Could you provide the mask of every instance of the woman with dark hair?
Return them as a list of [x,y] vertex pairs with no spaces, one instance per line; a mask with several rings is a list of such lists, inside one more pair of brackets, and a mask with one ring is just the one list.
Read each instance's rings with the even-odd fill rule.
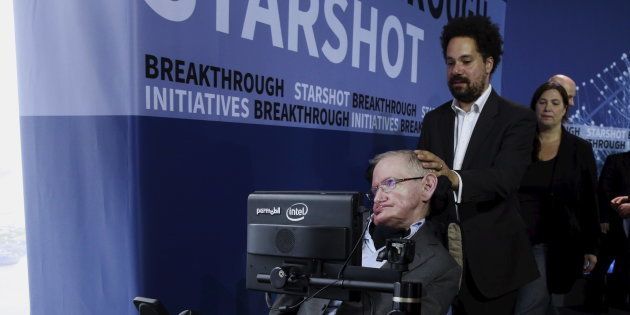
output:
[[550,301],[550,293],[563,294],[569,292],[577,278],[593,269],[597,261],[596,252],[599,233],[598,206],[596,198],[596,166],[590,143],[566,131],[561,124],[566,120],[569,102],[566,90],[558,84],[547,82],[538,87],[533,96],[530,105],[537,118],[537,136],[534,144],[533,161],[523,178],[519,191],[521,213],[527,225],[536,260],[541,276],[519,290],[515,314],[547,314],[556,312]]

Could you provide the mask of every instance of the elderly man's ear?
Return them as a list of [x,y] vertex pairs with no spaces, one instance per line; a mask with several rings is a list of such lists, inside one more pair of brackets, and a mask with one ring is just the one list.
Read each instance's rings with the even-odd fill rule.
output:
[[428,173],[421,182],[421,188],[420,192],[421,196],[421,200],[425,202],[429,202],[437,186],[438,181],[436,175],[432,173]]

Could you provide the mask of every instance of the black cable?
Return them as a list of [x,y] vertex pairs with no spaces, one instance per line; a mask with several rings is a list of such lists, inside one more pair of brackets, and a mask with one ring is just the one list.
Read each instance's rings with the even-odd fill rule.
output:
[[349,262],[356,250],[359,244],[363,242],[363,239],[366,232],[369,226],[369,222],[370,222],[373,215],[370,215],[367,219],[365,225],[365,226],[360,236],[354,246],[351,252],[345,261],[340,270],[337,276],[337,279],[341,279],[343,273]]
[[329,287],[341,281],[343,281],[338,279],[337,280],[329,284],[328,284],[317,291],[313,294],[305,298],[296,304],[289,306],[283,306],[276,308],[271,307],[268,309],[273,310],[282,311],[291,310],[296,308],[306,301],[314,297]]
[[271,309],[272,307],[271,296],[270,292],[265,292],[265,301],[268,309]]

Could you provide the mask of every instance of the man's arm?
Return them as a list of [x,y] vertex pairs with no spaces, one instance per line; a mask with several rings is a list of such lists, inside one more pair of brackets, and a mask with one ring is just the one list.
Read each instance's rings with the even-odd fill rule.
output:
[[435,112],[431,111],[424,116],[421,127],[421,131],[417,146],[417,149],[422,150],[427,150],[429,149],[431,144],[428,136],[431,123],[431,118],[430,118],[434,113]]
[[615,176],[617,176],[615,169],[615,155],[611,155],[606,158],[600,175],[597,192],[598,193],[598,197],[600,213],[600,222],[603,224],[609,224],[612,216],[616,215],[616,212],[612,208],[610,202],[616,195],[620,193],[615,187]]
[[[437,177],[444,176],[448,178],[451,183],[451,188],[455,190],[459,189],[459,176],[448,167],[450,161],[445,161],[443,156],[436,155],[437,153],[432,145],[430,134],[432,131],[437,133],[438,127],[435,123],[437,118],[435,116],[437,112],[431,111],[425,117],[422,124],[420,137],[417,146],[417,150],[414,151],[419,159],[423,162],[423,168],[433,170]],[[440,135],[440,137],[444,137],[448,135]],[[446,141],[446,143],[450,143],[450,141]]]
[[623,196],[618,196],[612,199],[611,202],[612,207],[616,210],[618,215],[623,219],[630,218],[630,198],[627,194]]

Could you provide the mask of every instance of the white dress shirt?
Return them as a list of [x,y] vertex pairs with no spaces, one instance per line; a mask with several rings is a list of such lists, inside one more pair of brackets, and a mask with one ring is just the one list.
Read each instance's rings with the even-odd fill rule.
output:
[[456,202],[461,203],[461,196],[463,189],[463,183],[461,177],[457,171],[461,169],[468,145],[474,129],[479,117],[492,90],[492,86],[490,84],[487,88],[473,104],[469,112],[467,112],[460,108],[459,103],[456,99],[453,99],[451,106],[452,110],[456,113],[454,125],[454,145],[453,149],[454,155],[452,171],[453,169],[459,178],[459,184],[458,191],[456,195]]

